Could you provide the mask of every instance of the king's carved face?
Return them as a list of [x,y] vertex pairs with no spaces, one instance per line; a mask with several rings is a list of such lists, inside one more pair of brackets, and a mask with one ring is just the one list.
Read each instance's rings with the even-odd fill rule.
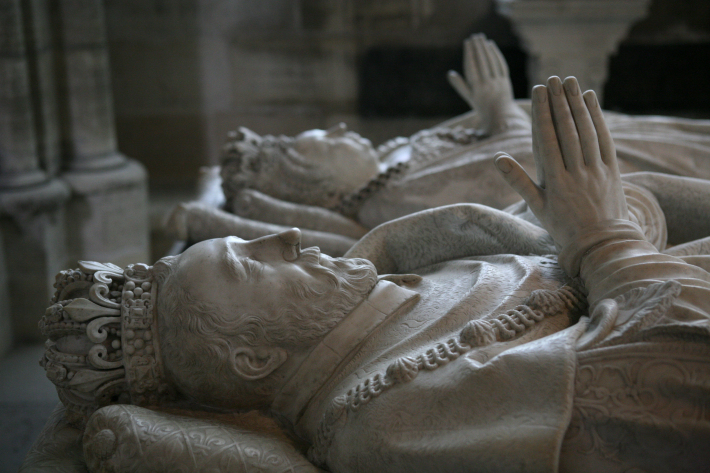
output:
[[[279,234],[248,241],[233,237],[204,241],[192,246],[170,263],[170,275],[162,282],[159,297],[161,336],[165,341],[166,366],[181,389],[194,397],[224,391],[225,379],[236,376],[244,389],[245,380],[254,382],[287,376],[295,360],[305,355],[343,318],[365,298],[376,282],[376,272],[371,262],[362,259],[332,258],[321,254],[318,248],[300,249],[301,233],[297,228]],[[263,399],[265,392],[278,387],[269,383],[269,388],[257,390]],[[235,391],[223,396],[236,396]]]
[[309,288],[312,299],[316,295],[336,299],[344,295],[340,279],[348,280],[349,270],[362,268],[363,260],[336,258],[321,254],[317,247],[300,250],[301,233],[297,228],[288,231],[250,241],[232,237],[203,241],[187,249],[179,258],[176,276],[183,287],[187,288],[193,297],[220,306],[226,311],[239,307],[265,308],[273,311],[300,296],[293,294],[295,288]]

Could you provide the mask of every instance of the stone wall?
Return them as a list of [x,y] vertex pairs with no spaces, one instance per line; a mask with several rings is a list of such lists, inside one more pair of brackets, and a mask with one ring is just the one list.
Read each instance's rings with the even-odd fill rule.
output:
[[0,231],[1,237],[0,302],[0,357],[16,342],[41,340],[37,325],[53,292],[54,275],[60,270],[75,266],[78,259],[92,259],[125,264],[149,259],[147,215],[147,177],[143,166],[117,151],[103,0],[8,0],[0,3],[0,130]]

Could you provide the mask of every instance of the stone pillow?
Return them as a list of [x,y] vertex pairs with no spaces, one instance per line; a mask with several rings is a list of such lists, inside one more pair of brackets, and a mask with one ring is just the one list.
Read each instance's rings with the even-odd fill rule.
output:
[[90,472],[174,473],[219,472],[241,473],[260,472],[281,472],[308,473],[322,471],[310,464],[272,420],[256,413],[248,414],[230,414],[196,413],[192,411],[180,411],[190,416],[155,411],[130,405],[113,405],[97,410],[88,421],[83,440],[85,459]]

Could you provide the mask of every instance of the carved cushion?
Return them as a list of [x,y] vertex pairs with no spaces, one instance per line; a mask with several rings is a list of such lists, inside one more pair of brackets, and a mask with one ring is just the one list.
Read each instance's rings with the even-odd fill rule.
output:
[[90,418],[83,434],[64,420],[64,408],[60,405],[55,411],[42,434],[31,450],[20,471],[24,473],[85,473],[131,472],[136,473],[201,472],[262,473],[279,472],[308,473],[321,471],[310,463],[300,452],[297,442],[287,437],[273,420],[254,412],[246,414],[222,414],[194,411],[189,411],[172,410],[168,413],[127,405],[108,406],[97,411]]

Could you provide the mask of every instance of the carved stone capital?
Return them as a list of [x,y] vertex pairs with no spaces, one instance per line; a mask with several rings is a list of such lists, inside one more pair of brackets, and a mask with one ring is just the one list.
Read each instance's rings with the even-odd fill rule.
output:
[[646,15],[650,0],[496,0],[497,11],[511,20],[524,48],[530,56],[528,75],[532,86],[543,83],[552,75],[563,77],[571,75],[577,77],[582,88],[594,90],[601,98],[608,71],[608,58],[614,53],[632,25]]

